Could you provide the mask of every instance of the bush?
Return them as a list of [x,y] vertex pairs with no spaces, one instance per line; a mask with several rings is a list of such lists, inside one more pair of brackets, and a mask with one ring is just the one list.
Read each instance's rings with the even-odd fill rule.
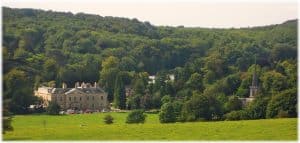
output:
[[144,123],[146,116],[147,115],[145,115],[143,110],[135,110],[131,112],[130,112],[128,116],[127,115],[126,123]]
[[280,110],[277,116],[279,118],[288,118],[289,116],[288,112],[286,111]]
[[112,124],[114,119],[111,115],[106,115],[104,118],[104,122],[107,124]]
[[228,101],[225,105],[228,112],[229,110],[229,112],[232,111],[241,110],[242,108],[242,104],[241,100],[238,100],[240,99],[236,96],[231,96]]
[[277,116],[281,110],[287,112],[289,117],[297,117],[297,108],[296,110],[297,104],[297,89],[295,88],[293,89],[286,90],[278,94],[273,96],[269,103],[267,107],[267,118],[273,118]]
[[201,119],[208,120],[220,120],[223,114],[223,110],[221,102],[214,96],[212,95],[205,95],[199,94],[201,95],[194,94],[191,99],[185,102],[182,107],[181,116],[181,120],[184,121],[193,121]]
[[240,111],[233,111],[226,114],[224,116],[226,120],[244,120],[249,119],[247,112],[243,110],[238,110]]
[[159,114],[159,119],[161,123],[167,123],[176,122],[176,116],[174,110],[174,109],[171,103],[165,103],[161,108],[161,110]]
[[3,112],[2,123],[2,132],[4,135],[6,131],[13,131],[13,128],[11,123],[12,121],[12,115],[8,110],[4,108],[2,111]]
[[47,108],[46,109],[46,113],[50,115],[59,115],[60,110],[60,106],[55,102],[49,102],[49,104]]
[[161,103],[163,104],[171,102],[171,98],[170,95],[166,95],[161,98]]
[[182,121],[193,122],[191,121],[196,121],[196,118],[194,114],[190,114],[186,115],[186,117],[182,118]]
[[257,96],[259,97],[256,97],[254,101],[253,101],[248,105],[246,111],[247,109],[248,114],[251,119],[262,119],[266,118],[266,113],[267,107],[269,100],[269,98],[267,97]]

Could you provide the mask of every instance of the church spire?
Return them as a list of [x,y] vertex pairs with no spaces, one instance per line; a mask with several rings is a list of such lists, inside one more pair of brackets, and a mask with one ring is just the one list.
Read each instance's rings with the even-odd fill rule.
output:
[[256,54],[254,58],[255,59],[254,70],[253,76],[252,79],[252,86],[256,86],[257,88],[258,84],[257,86],[257,81],[256,68]]
[[252,79],[252,85],[250,87],[250,98],[251,98],[255,97],[258,91],[258,82],[257,84],[258,80],[257,82],[256,67],[256,54],[254,58],[255,59],[254,70],[253,76]]

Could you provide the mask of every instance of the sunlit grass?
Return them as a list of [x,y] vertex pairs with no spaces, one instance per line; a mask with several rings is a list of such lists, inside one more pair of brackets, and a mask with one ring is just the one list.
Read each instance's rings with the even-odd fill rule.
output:
[[[4,140],[297,140],[297,118],[285,119],[271,119],[259,120],[237,121],[202,122],[177,123],[169,124],[163,124],[159,123],[158,116],[157,114],[147,114],[147,116],[145,124],[125,124],[127,113],[101,113],[97,114],[84,114],[59,116],[39,115],[14,116],[13,122],[14,132],[7,132],[4,136]],[[111,114],[115,119],[113,124],[109,125],[104,124],[103,119],[105,114]]]

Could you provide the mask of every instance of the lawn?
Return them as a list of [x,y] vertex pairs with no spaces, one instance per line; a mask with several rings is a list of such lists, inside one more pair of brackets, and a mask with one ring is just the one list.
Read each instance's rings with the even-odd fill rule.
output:
[[161,124],[159,123],[157,114],[147,114],[147,116],[145,124],[126,124],[125,121],[127,113],[109,113],[113,116],[115,120],[114,124],[110,125],[106,125],[103,121],[104,115],[108,113],[100,113],[96,114],[83,114],[58,116],[40,115],[33,115],[15,116],[13,122],[14,132],[8,132],[3,136],[4,140],[297,140],[297,118],[283,119],[271,119],[259,120],[237,121],[202,122],[177,123],[169,124]]

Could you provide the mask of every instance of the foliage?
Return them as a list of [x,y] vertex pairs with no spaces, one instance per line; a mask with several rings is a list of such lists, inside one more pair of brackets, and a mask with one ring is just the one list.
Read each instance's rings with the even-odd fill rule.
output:
[[115,82],[114,95],[114,106],[117,108],[121,109],[125,109],[126,107],[126,99],[125,88],[122,78],[123,77],[119,74],[118,74]]
[[161,102],[162,104],[169,103],[171,102],[171,98],[170,95],[166,95],[161,98]]
[[105,115],[104,119],[104,123],[107,124],[112,124],[114,119],[111,115],[107,114],[108,115]]
[[225,119],[228,120],[242,120],[249,119],[248,114],[246,111],[242,110],[238,110],[236,111],[232,111],[224,115]]
[[254,99],[255,100],[251,102],[250,105],[247,106],[246,111],[247,111],[250,118],[253,119],[262,119],[266,118],[266,113],[269,100],[269,98],[268,97],[258,96]]
[[46,109],[47,114],[52,115],[59,115],[60,109],[60,107],[58,103],[54,102],[49,102],[49,104]]
[[126,105],[127,103],[127,108],[132,110],[133,109],[140,109],[141,108],[140,105],[141,107],[140,102],[141,95],[140,94],[136,94],[134,95],[130,96],[132,97],[127,98]]
[[281,110],[277,113],[279,114],[275,117],[280,118],[288,118],[289,116],[289,115],[287,111],[283,111]]
[[194,90],[198,90],[202,92],[204,87],[203,85],[203,81],[201,75],[197,73],[193,73],[190,78],[187,82],[187,85]]
[[[213,118],[220,118],[225,110],[223,101],[215,99],[218,95],[248,97],[254,68],[256,66],[260,89],[264,96],[270,96],[279,94],[288,89],[296,88],[297,78],[297,20],[291,20],[281,24],[247,28],[218,29],[162,26],[154,26],[147,22],[142,22],[135,19],[131,19],[112,17],[106,17],[81,13],[77,14],[29,9],[16,9],[4,7],[3,12],[3,96],[4,100],[10,100],[9,111],[19,114],[28,113],[27,108],[37,100],[32,96],[35,89],[44,83],[54,83],[59,88],[64,81],[70,87],[77,81],[92,82],[99,82],[108,94],[108,102],[114,102],[114,96],[124,95],[124,88],[120,88],[120,83],[116,84],[118,74],[122,74],[122,82],[125,87],[132,87],[134,92],[132,96],[127,98],[126,104],[128,109],[160,109],[162,99],[168,94],[173,101],[182,100],[183,108],[191,120],[197,120],[204,117],[208,119]],[[211,106],[207,115],[199,116],[202,109],[207,111],[206,107],[201,108],[198,114],[189,111],[199,111],[196,107],[188,107],[184,104],[192,104],[192,93],[202,94],[208,97],[209,102],[216,105]],[[155,84],[149,84],[148,75],[156,75]],[[171,82],[168,77],[171,73],[175,75],[175,80]],[[124,108],[124,103],[122,98],[122,108]],[[256,65],[253,63],[256,56]],[[187,112],[187,108],[192,109]],[[262,117],[260,112],[258,117]]]
[[182,108],[182,119],[186,121],[193,121],[201,119],[208,120],[219,119],[221,118],[223,113],[221,104],[217,98],[211,95],[204,95],[200,94],[202,95],[193,95],[193,97],[191,99],[184,103],[183,107]]
[[11,121],[12,123],[12,116],[10,112],[6,109],[3,109],[2,112],[3,117],[2,118],[2,133],[4,134],[8,131],[13,131],[13,127]]
[[130,123],[128,124],[135,123],[144,123],[145,121],[146,115],[145,115],[143,110],[133,110],[133,111],[129,113],[126,119],[126,123]]
[[229,98],[228,102],[226,102],[225,106],[227,107],[225,107],[227,111],[231,111],[240,110],[242,109],[242,103],[240,99],[236,96],[233,96]]
[[286,89],[287,81],[285,76],[280,73],[279,73],[275,71],[270,71],[265,73],[264,73],[262,77],[262,88],[264,89],[264,93],[269,94],[273,94],[283,90]]
[[9,110],[10,111],[14,113],[26,113],[27,111],[27,107],[29,107],[29,105],[33,104],[36,99],[33,95],[30,81],[27,76],[27,75],[24,71],[16,69],[12,69],[11,71],[4,76],[4,99],[11,99],[8,106]]
[[[113,56],[111,56],[109,57],[103,61],[102,62],[102,69],[100,73],[100,80],[102,84],[103,84],[105,88],[108,93],[108,99],[109,101],[113,101],[114,89],[114,88],[116,84],[115,82],[117,81],[116,79],[116,75],[118,75],[119,71],[118,67],[119,59]],[[118,84],[120,84],[119,82]]]
[[159,119],[161,123],[169,123],[176,122],[176,117],[174,109],[172,103],[167,103],[163,104],[159,113]]
[[267,107],[266,117],[268,118],[272,118],[277,116],[281,110],[287,112],[289,117],[297,117],[297,89],[295,88],[292,89],[290,89],[283,91],[283,92],[273,96],[270,101]]

